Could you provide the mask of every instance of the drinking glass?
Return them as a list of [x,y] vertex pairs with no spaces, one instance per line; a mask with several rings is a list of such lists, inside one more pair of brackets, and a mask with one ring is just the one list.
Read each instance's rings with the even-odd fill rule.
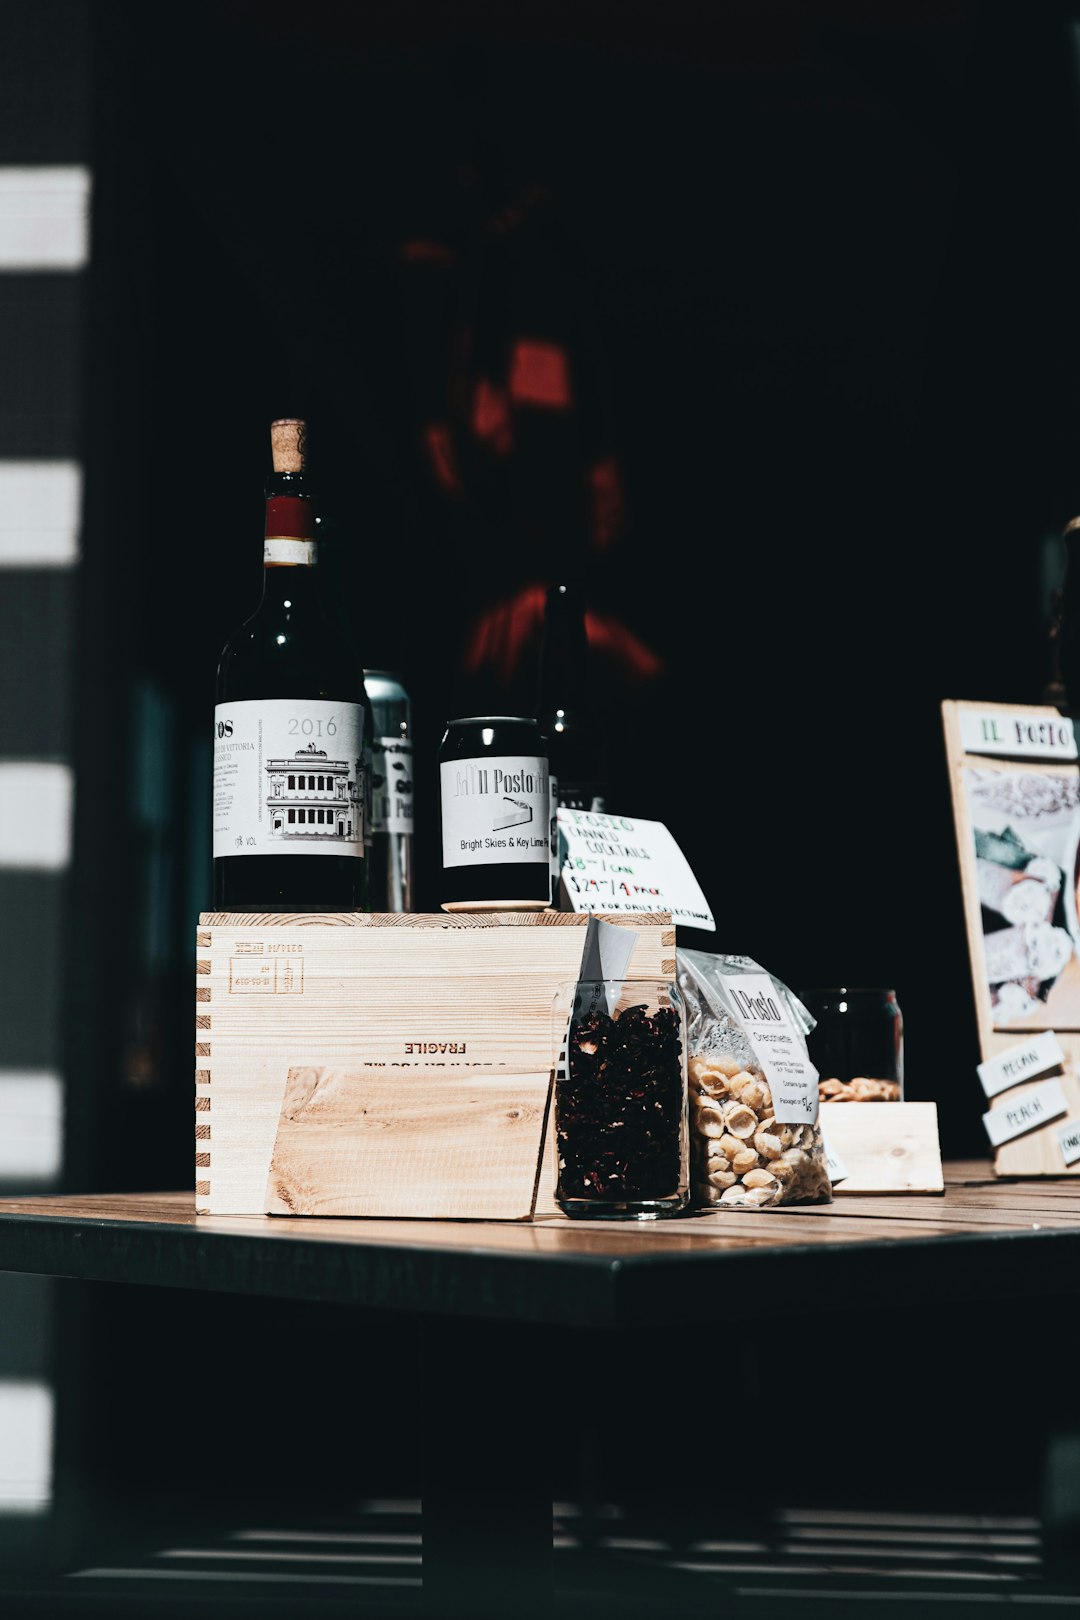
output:
[[552,1061],[555,1072],[554,1123],[558,1161],[556,1200],[566,1215],[596,1218],[652,1219],[681,1213],[689,1203],[685,1005],[675,982],[662,979],[626,978],[563,982],[558,988],[552,1005]]

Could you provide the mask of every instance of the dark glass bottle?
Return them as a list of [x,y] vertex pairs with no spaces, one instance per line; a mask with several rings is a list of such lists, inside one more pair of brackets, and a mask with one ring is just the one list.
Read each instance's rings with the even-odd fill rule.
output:
[[217,673],[214,747],[214,909],[257,911],[359,910],[367,907],[364,831],[364,753],[367,704],[360,661],[350,654],[321,598],[318,574],[314,502],[305,476],[306,432],[304,423],[292,419],[275,422],[271,429],[274,471],[267,482],[263,596],[254,614],[231,636],[222,652]]
[[448,720],[439,753],[441,838],[442,842],[441,907],[448,911],[543,910],[550,906],[550,796],[548,766],[543,739],[534,720],[525,717],[483,716]]
[[1080,516],[1066,524],[1063,536],[1065,560],[1061,589],[1053,605],[1051,637],[1052,670],[1045,697],[1073,716],[1080,714]]
[[370,883],[369,890],[372,911],[394,913],[413,910],[413,813],[414,793],[411,725],[411,701],[398,675],[386,670],[364,669],[364,679],[373,717],[371,838],[369,844]]
[[547,589],[537,685],[536,718],[547,744],[554,805],[559,807],[602,812],[608,808],[608,746],[604,729],[597,719],[590,691],[588,646],[583,595],[575,585],[555,584]]

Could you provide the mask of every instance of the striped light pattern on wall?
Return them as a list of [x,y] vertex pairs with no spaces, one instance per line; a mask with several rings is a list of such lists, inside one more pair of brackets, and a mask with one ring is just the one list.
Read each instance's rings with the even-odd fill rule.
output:
[[0,867],[49,871],[63,870],[70,863],[74,788],[73,771],[65,764],[42,761],[0,761]]
[[[85,268],[89,259],[91,171],[81,164],[10,165],[0,165],[0,301],[37,272],[44,292]],[[24,601],[36,575],[45,578],[78,563],[83,493],[82,465],[70,456],[28,458],[4,457],[0,443],[0,570],[18,570],[24,583],[12,601]],[[70,765],[52,757],[31,758],[19,757],[5,740],[21,736],[23,748],[34,733],[6,724],[0,692],[0,876],[41,872],[43,883],[55,883],[70,866],[75,780]],[[25,1037],[6,1048],[0,1032],[0,1182],[12,1188],[50,1186],[62,1170],[63,1083],[60,1075],[49,1069],[3,1067],[28,1045]],[[20,1491],[3,1478],[6,1439],[20,1409],[18,1440],[24,1450],[42,1430],[44,1386],[13,1385],[0,1409],[0,1510]],[[43,354],[40,384],[45,391],[78,374],[79,354],[73,347],[69,354]],[[60,961],[43,959],[38,967],[43,996],[54,995]],[[19,634],[19,623],[0,626],[8,637]],[[32,642],[26,646],[27,660],[36,656]]]
[[49,1184],[59,1176],[62,1164],[63,1088],[59,1074],[43,1071],[24,1071],[0,1070],[0,1185],[6,1182]]
[[[91,152],[97,9],[76,0],[22,0],[0,8],[0,345],[0,808],[0,974],[0,1186],[6,1195],[53,1190],[62,1172],[66,1087],[61,1064],[73,786],[70,749],[78,566],[82,520],[83,388],[89,290],[84,273],[91,255]],[[0,1532],[11,1535],[10,1519],[47,1514],[53,1494],[54,1398],[49,1379],[54,1328],[51,1289],[43,1279],[0,1276]]]
[[0,1513],[34,1513],[46,1510],[51,1503],[54,1405],[53,1391],[47,1384],[32,1380],[0,1380]]
[[0,568],[48,568],[69,567],[78,560],[82,496],[82,469],[77,462],[60,460],[21,461],[0,459]]
[[64,166],[0,166],[0,271],[75,270],[83,268],[88,261],[91,178],[89,170],[80,165]]

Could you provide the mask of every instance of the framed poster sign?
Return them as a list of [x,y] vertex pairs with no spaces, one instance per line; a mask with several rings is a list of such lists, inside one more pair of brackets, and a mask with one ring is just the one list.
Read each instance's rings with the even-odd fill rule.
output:
[[1080,806],[1080,755],[1073,723],[1055,708],[947,700],[942,711],[980,1047],[979,1077],[987,1094],[986,1130],[998,1175],[1080,1175],[1080,1157],[1069,1144],[1080,1131]]

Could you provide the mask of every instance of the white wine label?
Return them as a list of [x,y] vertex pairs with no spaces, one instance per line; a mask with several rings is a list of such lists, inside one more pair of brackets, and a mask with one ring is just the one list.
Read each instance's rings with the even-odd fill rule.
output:
[[253,854],[363,854],[363,707],[358,704],[317,700],[270,699],[222,703],[215,708],[213,817],[213,857]]
[[550,792],[547,760],[537,756],[499,756],[491,759],[450,761],[440,764],[443,867],[480,866],[500,864],[548,864],[550,860]]
[[776,1121],[782,1124],[814,1124],[818,1117],[818,1071],[808,1057],[805,1047],[768,975],[762,974],[723,974],[723,984],[743,1024],[746,1033],[769,1082]]
[[559,798],[559,787],[557,779],[549,770],[549,872],[551,887],[552,903],[557,909],[559,902],[559,885],[562,857],[560,846],[557,815]]
[[372,787],[372,828],[374,832],[409,833],[413,832],[413,766],[411,741],[400,738],[382,737],[376,739],[373,754]]
[[373,840],[373,815],[374,811],[372,782],[373,778],[373,745],[365,729],[363,753],[363,818],[365,857],[370,850]]
[[290,537],[269,537],[264,540],[263,560],[264,564],[302,566],[315,566],[317,562],[317,544],[315,540]]

